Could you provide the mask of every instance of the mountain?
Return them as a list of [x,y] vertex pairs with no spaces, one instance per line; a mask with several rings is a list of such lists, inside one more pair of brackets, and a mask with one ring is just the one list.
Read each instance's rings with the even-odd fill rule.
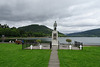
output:
[[31,25],[20,27],[17,29],[23,30],[27,32],[34,32],[32,33],[37,32],[47,33],[45,34],[51,33],[52,30],[49,28],[43,25],[33,24],[35,25]]
[[81,32],[74,33],[68,34],[66,35],[68,36],[81,37],[100,37],[100,28],[96,29],[94,29]]
[[[36,34],[46,36],[51,36],[52,32],[52,29],[49,28],[43,25],[33,24],[34,25],[30,25],[17,28],[20,30],[22,30],[29,33]],[[59,36],[65,36],[65,35],[59,32]],[[36,35],[36,36],[37,36],[38,35]]]

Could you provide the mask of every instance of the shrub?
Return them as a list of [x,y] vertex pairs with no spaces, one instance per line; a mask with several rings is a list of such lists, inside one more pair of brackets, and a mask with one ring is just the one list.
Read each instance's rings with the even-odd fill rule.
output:
[[39,39],[36,40],[37,43],[41,43],[41,40]]
[[66,42],[68,42],[68,44],[71,44],[72,40],[70,39],[66,39]]

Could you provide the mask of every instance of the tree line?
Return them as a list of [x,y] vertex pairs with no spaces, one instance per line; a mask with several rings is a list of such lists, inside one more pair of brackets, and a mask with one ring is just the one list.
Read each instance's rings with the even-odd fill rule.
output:
[[49,36],[51,35],[40,32],[34,32],[34,33],[31,31],[27,32],[23,30],[21,30],[15,27],[10,28],[7,24],[1,25],[0,23],[0,36],[1,38],[3,34],[4,35],[7,37],[40,37]]

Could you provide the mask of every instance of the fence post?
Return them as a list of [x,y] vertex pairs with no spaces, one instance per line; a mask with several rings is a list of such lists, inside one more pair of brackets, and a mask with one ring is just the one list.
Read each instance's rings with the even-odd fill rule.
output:
[[83,43],[81,43],[82,47],[82,51],[83,49]]
[[50,50],[52,47],[52,43],[50,41]]

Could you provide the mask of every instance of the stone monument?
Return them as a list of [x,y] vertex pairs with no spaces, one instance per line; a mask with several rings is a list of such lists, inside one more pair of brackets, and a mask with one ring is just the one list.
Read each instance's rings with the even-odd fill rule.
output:
[[58,47],[58,37],[57,24],[55,20],[54,26],[54,30],[52,32],[52,45],[57,45]]

